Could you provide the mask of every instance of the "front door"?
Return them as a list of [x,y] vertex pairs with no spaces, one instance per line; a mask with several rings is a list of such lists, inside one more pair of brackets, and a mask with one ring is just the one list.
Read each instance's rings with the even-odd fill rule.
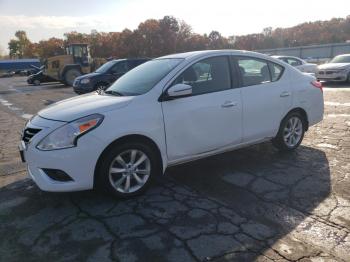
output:
[[164,117],[168,158],[171,161],[215,150],[233,144],[237,144],[241,142],[242,138],[241,118],[242,114],[241,91],[239,88],[232,88],[229,61],[227,56],[219,56],[205,59],[195,63],[178,76],[172,84],[184,83],[192,86],[193,90],[192,96],[162,102],[162,106]]

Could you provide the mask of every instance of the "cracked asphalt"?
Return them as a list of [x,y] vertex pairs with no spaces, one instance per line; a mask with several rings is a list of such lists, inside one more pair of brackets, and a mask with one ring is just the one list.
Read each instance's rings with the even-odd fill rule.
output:
[[0,261],[305,261],[350,261],[350,85],[340,84],[327,84],[324,90],[325,102],[325,116],[324,121],[309,129],[300,148],[293,153],[281,154],[269,143],[262,144],[219,155],[168,169],[165,176],[161,178],[144,195],[128,200],[118,200],[97,192],[90,191],[71,193],[49,193],[40,191],[26,175],[25,167],[20,161],[17,150],[20,132],[27,118],[48,104],[74,95],[71,88],[55,84],[51,84],[34,87],[25,85],[25,78],[0,78]]

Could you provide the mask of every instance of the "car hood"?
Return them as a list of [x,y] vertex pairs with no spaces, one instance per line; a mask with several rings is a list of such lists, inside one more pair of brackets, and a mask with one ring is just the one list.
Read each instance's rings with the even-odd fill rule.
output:
[[92,73],[86,74],[78,77],[75,79],[79,80],[87,78],[93,78],[97,76],[99,76],[102,74],[94,72]]
[[129,96],[122,97],[118,96],[106,95],[100,95],[97,93],[90,93],[88,94],[79,96],[60,101],[53,104],[40,111],[39,111],[38,115],[44,118],[53,120],[64,121],[68,122],[91,114],[97,113],[101,113],[112,110],[124,107],[128,105],[132,101],[133,97]]
[[328,63],[326,64],[321,65],[317,68],[320,69],[343,69],[350,68],[350,63]]

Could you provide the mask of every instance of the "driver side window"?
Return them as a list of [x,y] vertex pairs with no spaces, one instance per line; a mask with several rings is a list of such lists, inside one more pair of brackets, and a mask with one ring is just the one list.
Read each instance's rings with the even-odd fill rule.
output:
[[185,70],[181,75],[177,77],[173,84],[177,84],[181,83],[191,85],[192,87],[192,94],[196,95],[214,92],[230,89],[231,87],[228,58],[224,56],[215,57],[202,60],[194,64]]
[[122,61],[118,63],[111,68],[110,72],[113,74],[125,74],[128,70],[128,66],[126,61]]

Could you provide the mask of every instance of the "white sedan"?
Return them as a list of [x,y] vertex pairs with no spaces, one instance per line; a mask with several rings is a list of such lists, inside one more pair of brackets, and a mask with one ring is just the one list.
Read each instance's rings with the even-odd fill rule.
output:
[[119,197],[127,197],[143,192],[156,176],[164,173],[167,167],[269,140],[280,150],[289,151],[296,149],[302,141],[305,130],[323,119],[323,100],[322,85],[311,76],[302,74],[294,68],[278,60],[265,55],[252,52],[225,50],[221,51],[200,51],[171,55],[151,60],[130,71],[119,79],[106,91],[97,92],[61,101],[42,110],[26,124],[20,146],[23,161],[26,161],[29,175],[43,191],[69,191],[101,188]]
[[287,63],[301,71],[301,72],[315,74],[318,72],[318,68],[316,64],[306,62],[306,61],[300,58],[292,56],[273,56],[273,57],[281,60]]

